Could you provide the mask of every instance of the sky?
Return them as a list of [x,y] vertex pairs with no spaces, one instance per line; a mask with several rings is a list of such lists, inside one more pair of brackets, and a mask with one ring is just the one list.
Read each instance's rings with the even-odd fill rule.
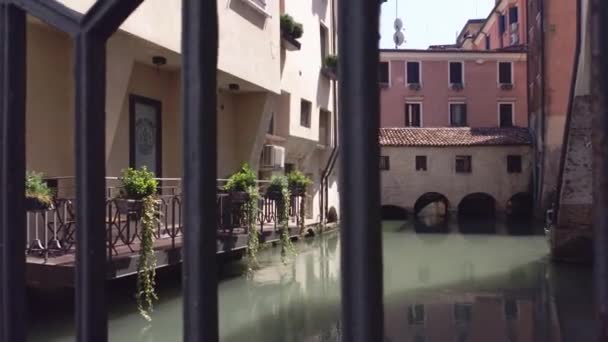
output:
[[395,32],[393,25],[396,15],[396,4],[398,17],[402,19],[404,24],[405,43],[398,48],[405,49],[426,49],[429,45],[446,44],[455,44],[456,37],[468,19],[487,17],[495,4],[495,0],[389,0],[381,6],[381,37],[380,48],[395,48],[392,37]]

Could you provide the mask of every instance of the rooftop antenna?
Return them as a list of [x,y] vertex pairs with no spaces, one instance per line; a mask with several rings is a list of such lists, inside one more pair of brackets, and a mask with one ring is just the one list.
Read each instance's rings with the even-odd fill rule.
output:
[[398,49],[405,41],[403,31],[402,33],[403,27],[403,22],[398,16],[398,1],[400,0],[395,0],[396,8],[394,26],[395,32],[393,36],[393,40],[395,44],[395,49]]

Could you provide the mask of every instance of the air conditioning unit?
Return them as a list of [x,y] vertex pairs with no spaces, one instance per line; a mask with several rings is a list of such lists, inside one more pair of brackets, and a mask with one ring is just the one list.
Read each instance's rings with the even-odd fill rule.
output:
[[262,169],[275,169],[284,168],[285,160],[285,148],[281,146],[271,145],[264,145],[262,156]]
[[511,33],[517,33],[519,29],[519,23],[515,22],[517,23],[512,23],[510,27],[511,31]]
[[510,39],[510,45],[515,45],[519,44],[519,36],[516,32],[515,34],[511,34]]

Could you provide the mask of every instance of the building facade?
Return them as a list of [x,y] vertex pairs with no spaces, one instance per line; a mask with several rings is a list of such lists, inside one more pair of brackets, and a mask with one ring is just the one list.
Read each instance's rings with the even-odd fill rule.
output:
[[526,56],[525,52],[494,52],[451,50],[447,51],[429,50],[382,50],[380,67],[381,79],[381,127],[442,127],[453,126],[486,127],[513,126],[528,127],[527,111]]
[[520,194],[528,193],[531,185],[530,168],[531,162],[530,136],[525,128],[382,128],[380,132],[381,160],[381,195],[383,205],[402,208],[417,215],[426,205],[439,201],[445,205],[448,212],[461,212],[468,199],[472,199],[482,193],[492,205],[493,213],[487,214],[501,214],[509,211],[509,201]]
[[[311,0],[287,4],[277,1],[235,0],[218,6],[219,16],[218,102],[218,178],[226,178],[244,163],[248,163],[257,171],[271,170],[278,172],[297,169],[309,174],[316,184],[310,188],[309,218],[318,219],[320,215],[319,198],[321,180],[334,144],[332,136],[335,112],[335,80],[330,80],[321,74],[323,62],[321,51],[334,53],[335,1]],[[180,178],[182,173],[181,144],[181,2],[150,0],[144,2],[110,39],[107,47],[106,136],[106,176],[119,176],[122,168],[146,166],[161,178]],[[27,82],[27,169],[45,173],[49,177],[74,178],[74,106],[73,47],[70,37],[31,17],[28,21]],[[300,49],[293,51],[283,43],[280,18],[283,13],[290,13],[304,28]],[[66,7],[83,14],[92,6],[95,0],[60,0]],[[329,183],[331,206],[338,209],[335,175]],[[284,159],[269,154],[267,145],[281,145],[285,148]],[[260,178],[270,177],[268,173],[260,172]]]

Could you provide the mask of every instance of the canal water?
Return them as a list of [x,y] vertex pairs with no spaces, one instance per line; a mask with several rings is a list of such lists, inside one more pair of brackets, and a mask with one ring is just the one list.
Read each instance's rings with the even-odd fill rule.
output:
[[[593,341],[592,291],[591,269],[551,264],[548,260],[548,246],[545,238],[529,223],[502,224],[486,222],[437,225],[390,222],[383,223],[385,307],[385,341],[439,342],[496,341],[524,342],[529,341]],[[240,261],[222,264],[222,280],[219,286],[221,341],[236,342],[340,341],[340,237],[336,232],[324,236],[302,241],[296,245],[299,253],[292,261],[284,265],[276,248],[269,248],[260,253],[261,268],[250,278],[243,276],[243,265]],[[110,284],[110,341],[180,341],[182,326],[182,298],[180,294],[179,270],[161,271],[158,281],[160,301],[156,305],[152,323],[147,323],[138,315],[132,295],[134,284],[129,278]],[[74,330],[71,294],[35,292],[29,296],[30,320],[30,341],[74,341]]]

